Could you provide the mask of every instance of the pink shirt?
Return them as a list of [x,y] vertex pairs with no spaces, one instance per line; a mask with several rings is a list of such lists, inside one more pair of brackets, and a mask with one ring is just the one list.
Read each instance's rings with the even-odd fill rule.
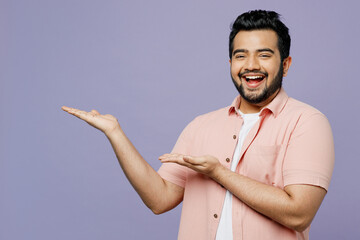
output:
[[[245,140],[240,155],[240,161],[237,167],[236,172],[261,182],[280,188],[292,184],[306,184],[319,186],[327,190],[329,185],[334,163],[334,150],[332,132],[328,121],[322,113],[310,106],[291,98],[290,99],[282,88],[279,93],[270,104],[261,110],[259,120],[251,130]],[[178,240],[207,240],[215,238],[226,191],[221,185],[211,179],[188,168],[172,163],[164,163],[157,172],[166,180],[185,188]],[[218,158],[223,165],[230,168],[232,158],[237,143],[239,131],[243,121],[235,109],[239,106],[241,98],[237,97],[231,106],[197,117],[182,132],[172,152],[195,156],[206,155],[212,155]],[[248,207],[234,196],[232,210],[234,239],[255,240],[308,239],[309,228],[301,233],[289,229],[277,223]]]

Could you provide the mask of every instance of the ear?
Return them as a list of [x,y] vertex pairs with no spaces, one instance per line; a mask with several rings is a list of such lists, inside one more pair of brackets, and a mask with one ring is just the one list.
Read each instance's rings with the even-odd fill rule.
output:
[[229,63],[231,64],[231,59],[229,59]]
[[292,59],[290,55],[288,58],[287,56],[287,58],[283,60],[283,75],[284,77],[288,75],[287,74],[292,62]]

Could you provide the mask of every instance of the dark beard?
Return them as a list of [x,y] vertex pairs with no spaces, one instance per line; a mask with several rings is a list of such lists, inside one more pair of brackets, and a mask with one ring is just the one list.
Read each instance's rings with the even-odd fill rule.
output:
[[[235,86],[242,98],[246,100],[248,102],[253,104],[257,104],[262,102],[269,98],[271,96],[279,89],[282,87],[283,73],[283,66],[281,63],[278,72],[270,86],[268,88],[265,84],[265,87],[262,92],[258,95],[253,96],[249,95],[246,95],[243,85],[243,84],[238,85],[232,76],[231,77],[233,82]],[[251,72],[259,72],[257,71],[248,71]],[[240,79],[241,81],[241,77],[239,75]]]

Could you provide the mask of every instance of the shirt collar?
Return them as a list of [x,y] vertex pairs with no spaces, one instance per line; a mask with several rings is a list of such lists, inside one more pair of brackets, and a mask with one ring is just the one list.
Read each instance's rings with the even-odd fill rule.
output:
[[[271,113],[274,114],[275,118],[278,116],[284,107],[289,97],[286,93],[282,87],[279,92],[273,100],[266,106],[262,109],[261,110],[259,115],[261,116],[267,113]],[[234,114],[238,114],[237,111],[240,105],[241,99],[240,95],[238,95],[229,107],[228,111],[229,115]]]

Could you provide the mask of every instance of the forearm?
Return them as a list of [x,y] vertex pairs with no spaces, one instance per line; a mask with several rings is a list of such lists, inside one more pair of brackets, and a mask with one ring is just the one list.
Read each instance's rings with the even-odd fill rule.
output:
[[174,202],[167,198],[171,198],[167,184],[155,170],[146,162],[127,137],[120,127],[110,133],[106,134],[112,146],[121,167],[129,181],[146,205],[155,213],[160,213],[172,208],[172,202]]
[[72,115],[88,123],[88,124],[101,131],[107,136],[113,148],[121,167],[129,181],[140,196],[145,204],[156,214],[164,212],[173,208],[182,200],[183,194],[183,188],[162,179],[158,173],[144,160],[123,132],[116,118],[109,114],[101,115],[98,111],[94,110],[88,112],[81,110],[64,106],[63,105],[62,109]]
[[[292,191],[288,189],[284,190],[273,186],[262,183],[231,171],[222,166],[215,170],[211,177],[217,182],[223,186],[243,202],[256,211],[287,227],[301,232],[307,228],[311,222],[317,210],[321,203],[323,196],[319,198],[314,198],[317,200],[309,200],[311,206],[305,206],[308,201],[303,201],[308,197],[304,195],[299,198],[294,197]],[[303,188],[308,188],[309,186],[304,185]],[[297,186],[298,188],[302,188],[302,186]],[[317,191],[320,189],[315,189],[313,190]],[[319,193],[323,193],[321,189]]]
[[300,184],[289,185],[282,189],[262,183],[231,171],[223,166],[218,159],[210,155],[198,156],[185,156],[181,154],[163,154],[159,159],[164,163],[169,162],[176,163],[208,176],[230,191],[235,196],[240,200],[256,211],[287,227],[300,232],[304,230],[309,226],[319,207],[327,191],[320,187],[310,185]]

